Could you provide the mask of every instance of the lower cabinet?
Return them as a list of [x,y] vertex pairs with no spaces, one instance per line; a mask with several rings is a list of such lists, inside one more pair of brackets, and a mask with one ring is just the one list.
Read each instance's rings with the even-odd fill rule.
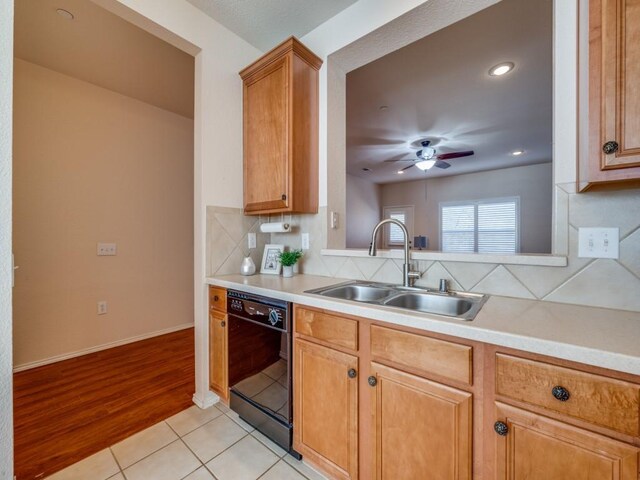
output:
[[380,324],[370,320],[296,305],[294,337],[294,448],[332,479],[395,480],[640,480],[640,377],[632,376],[506,348],[437,335],[424,335],[412,329]]
[[383,365],[372,363],[368,382],[371,387],[374,439],[374,449],[373,453],[375,478],[382,480],[413,480],[471,479],[472,468],[472,394],[456,389]]
[[227,315],[217,311],[211,310],[209,314],[209,343],[210,353],[209,357],[210,363],[209,367],[210,381],[210,388],[224,399],[228,400],[228,377],[227,360],[228,356],[227,347]]
[[294,412],[295,417],[294,440],[294,448],[320,466],[334,478],[347,479],[358,479],[358,357],[300,339],[296,339],[294,350]]
[[496,448],[496,480],[539,480],[562,479],[589,480],[638,480],[638,459],[639,449],[628,444],[520,409],[496,402],[496,417],[498,421],[494,424]]

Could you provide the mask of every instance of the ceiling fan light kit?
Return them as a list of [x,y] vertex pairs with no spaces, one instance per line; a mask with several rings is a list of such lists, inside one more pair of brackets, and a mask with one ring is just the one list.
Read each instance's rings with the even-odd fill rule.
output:
[[425,160],[415,163],[414,165],[421,170],[424,171],[431,169],[436,163],[436,160],[430,159],[429,160]]

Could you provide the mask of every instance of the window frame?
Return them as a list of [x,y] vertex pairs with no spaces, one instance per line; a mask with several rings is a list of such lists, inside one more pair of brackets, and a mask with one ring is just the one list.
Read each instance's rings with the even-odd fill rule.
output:
[[[478,253],[478,238],[479,234],[478,221],[478,206],[484,204],[502,203],[513,202],[515,205],[516,218],[515,219],[515,250],[513,254],[520,254],[521,250],[521,213],[520,196],[485,198],[472,200],[439,202],[438,206],[439,220],[439,243],[440,251],[447,253],[461,253],[463,252],[446,252],[443,248],[442,213],[443,207],[465,206],[474,205],[474,251],[464,253]],[[500,252],[484,253],[482,254],[505,254]]]

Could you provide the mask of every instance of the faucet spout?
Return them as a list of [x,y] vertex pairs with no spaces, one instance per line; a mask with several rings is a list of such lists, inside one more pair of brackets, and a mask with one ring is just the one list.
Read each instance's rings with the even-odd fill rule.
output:
[[376,256],[377,251],[376,242],[377,233],[382,226],[386,224],[393,224],[399,227],[403,233],[404,243],[404,253],[403,276],[403,287],[411,287],[414,281],[421,276],[418,272],[412,272],[410,268],[409,243],[409,234],[404,224],[396,219],[388,218],[379,222],[375,227],[372,233],[372,237],[368,252],[369,256]]

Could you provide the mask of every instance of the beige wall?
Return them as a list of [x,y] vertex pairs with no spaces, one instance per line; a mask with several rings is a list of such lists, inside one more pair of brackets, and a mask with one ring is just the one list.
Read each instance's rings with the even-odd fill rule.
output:
[[0,2],[0,478],[12,478],[13,474],[12,377],[12,354],[11,259],[11,170],[11,132],[12,98],[13,2]]
[[[535,165],[424,180],[382,185],[382,199],[383,207],[391,206],[414,205],[414,234],[429,236],[429,250],[439,250],[439,202],[447,202],[519,196],[521,217],[520,232],[522,253],[551,253],[552,225],[552,190],[553,184],[551,163]],[[348,210],[349,218],[347,222],[351,222],[351,211]]]
[[[15,65],[14,138],[14,252],[19,266],[14,293],[14,364],[18,366],[193,323],[193,121],[130,98],[17,59]],[[113,257],[97,257],[97,242],[117,242],[119,255]],[[109,314],[97,316],[98,300],[108,300]]]
[[382,191],[381,186],[364,179],[351,175],[347,174],[346,183],[346,207],[348,214],[346,220],[346,244],[347,248],[367,248],[371,240],[371,234],[373,229],[380,220],[382,207]]

